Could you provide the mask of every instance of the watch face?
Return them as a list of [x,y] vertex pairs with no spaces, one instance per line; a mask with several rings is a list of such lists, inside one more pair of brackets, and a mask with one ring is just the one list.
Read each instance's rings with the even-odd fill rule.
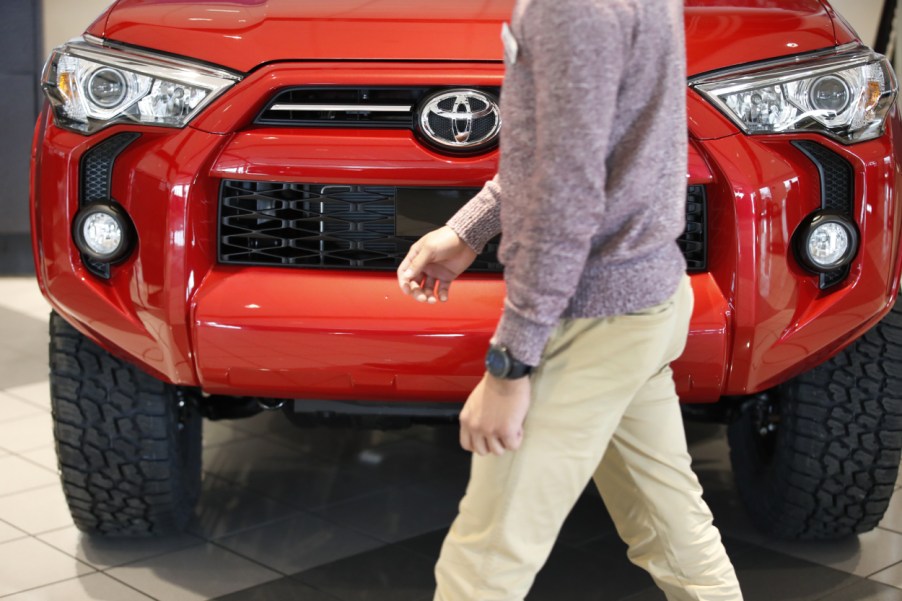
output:
[[492,375],[498,377],[504,377],[509,372],[510,366],[510,361],[506,353],[499,349],[492,347],[487,353],[485,361],[485,365],[488,372]]

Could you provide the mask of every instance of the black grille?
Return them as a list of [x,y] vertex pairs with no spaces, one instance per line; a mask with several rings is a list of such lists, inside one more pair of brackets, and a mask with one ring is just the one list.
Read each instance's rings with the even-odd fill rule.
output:
[[[821,187],[821,209],[830,210],[843,214],[854,222],[854,172],[852,166],[841,156],[816,142],[806,140],[793,142],[793,145],[803,152],[814,164],[818,170]],[[849,266],[832,272],[821,274],[819,284],[821,289],[829,288],[844,281],[850,272]]]
[[[79,205],[84,206],[91,203],[111,200],[111,182],[114,162],[119,154],[130,144],[141,135],[137,133],[120,133],[107,138],[86,152],[83,156],[80,163],[80,188]],[[82,253],[81,258],[84,265],[90,272],[104,279],[109,279],[111,275],[110,265],[93,259]]]
[[703,271],[707,269],[706,208],[706,195],[704,186],[689,186],[687,190],[686,219],[686,229],[682,236],[677,240],[686,260],[688,271],[693,272]]
[[[395,270],[416,238],[395,236],[395,200],[398,188],[388,186],[332,185],[259,182],[227,180],[221,186],[219,225],[219,262],[227,264],[292,266],[310,268],[380,270]],[[679,242],[692,272],[706,269],[705,212],[705,196],[703,186],[689,187],[687,207],[687,230]],[[474,263],[470,271],[499,273],[503,269],[497,258],[498,240],[496,237]]]
[[110,190],[113,164],[117,156],[132,142],[141,135],[136,133],[120,133],[104,140],[85,153],[81,160],[81,193],[79,201],[81,206],[94,202],[108,200],[112,197]]
[[[267,106],[257,119],[257,123],[265,125],[281,125],[317,127],[382,127],[407,129],[413,127],[413,110],[388,112],[375,110],[373,108],[392,106],[408,106],[412,109],[429,90],[428,88],[294,88],[280,92]],[[324,110],[273,110],[278,105],[351,105],[358,108],[351,110],[330,111]]]
[[854,172],[851,165],[842,157],[825,147],[815,142],[809,141],[798,141],[793,143],[817,166],[820,175],[821,185],[821,205],[823,209],[841,212],[851,217],[853,212]]

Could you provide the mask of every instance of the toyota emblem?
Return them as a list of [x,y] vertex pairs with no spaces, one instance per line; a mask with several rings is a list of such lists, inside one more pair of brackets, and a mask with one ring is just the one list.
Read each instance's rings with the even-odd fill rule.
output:
[[464,151],[482,150],[494,144],[497,140],[501,126],[501,117],[497,100],[489,94],[474,89],[455,89],[436,93],[426,98],[419,113],[419,124],[422,134],[433,144],[445,150]]

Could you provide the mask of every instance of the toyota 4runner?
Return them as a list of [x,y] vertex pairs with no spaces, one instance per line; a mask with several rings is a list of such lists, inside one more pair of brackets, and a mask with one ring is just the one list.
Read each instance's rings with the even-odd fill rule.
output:
[[[48,102],[37,123],[34,142],[31,207],[34,255],[41,289],[52,305],[50,360],[53,415],[63,487],[76,523],[84,531],[113,535],[153,534],[183,527],[199,492],[201,421],[284,405],[288,417],[304,424],[351,416],[358,420],[451,420],[482,373],[486,345],[502,310],[504,286],[493,244],[456,285],[452,303],[423,306],[401,296],[394,271],[414,239],[440,224],[495,174],[502,115],[497,103],[504,76],[500,30],[512,10],[512,0],[460,0],[454,3],[335,0],[118,0],[82,36],[53,51],[42,78]],[[825,0],[686,0],[689,138],[685,232],[680,240],[697,299],[687,349],[673,370],[687,415],[727,420],[738,490],[755,524],[774,536],[793,538],[835,538],[875,528],[894,490],[902,445],[902,309],[894,308],[900,277],[900,121],[895,107],[896,79],[886,59],[872,52]]]

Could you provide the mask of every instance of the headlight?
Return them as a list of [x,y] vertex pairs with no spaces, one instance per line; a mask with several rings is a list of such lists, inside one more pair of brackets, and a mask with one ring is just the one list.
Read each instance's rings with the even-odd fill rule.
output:
[[239,75],[167,57],[102,44],[95,38],[77,39],[53,51],[45,67],[42,79],[43,88],[53,108],[57,125],[83,133],[91,133],[115,123],[127,122],[174,127],[182,127],[226,89],[241,79]]
[[896,78],[886,58],[867,49],[858,46],[825,55],[795,58],[790,62],[772,63],[745,70],[710,75],[692,80],[690,85],[704,95],[747,134],[769,134],[789,132],[816,132],[825,134],[847,144],[875,138],[882,134],[886,115],[893,103],[897,90]]

